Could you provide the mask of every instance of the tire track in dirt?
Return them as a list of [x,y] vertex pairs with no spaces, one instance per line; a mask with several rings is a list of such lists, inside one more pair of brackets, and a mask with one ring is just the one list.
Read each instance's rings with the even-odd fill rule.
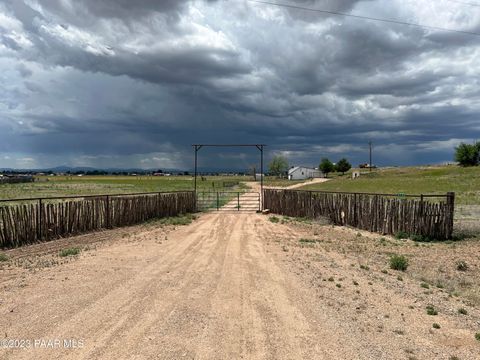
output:
[[[95,343],[108,345],[108,343],[124,324],[128,324],[138,311],[143,308],[148,309],[148,306],[144,307],[140,306],[139,301],[145,301],[149,299],[148,294],[153,292],[152,282],[156,282],[165,289],[174,288],[183,281],[184,274],[188,272],[194,262],[198,249],[205,245],[202,230],[204,228],[208,229],[207,235],[214,235],[216,228],[210,226],[210,221],[203,226],[203,218],[198,224],[199,233],[193,229],[186,231],[179,230],[179,242],[172,239],[168,241],[169,246],[164,257],[149,265],[138,274],[124,283],[119,283],[107,292],[94,293],[94,298],[83,304],[83,308],[76,313],[64,317],[63,324],[59,321],[54,322],[55,332],[48,334],[42,334],[43,339],[58,338],[58,334],[73,334],[72,337],[79,338],[79,334],[86,334],[85,339],[90,333],[95,334]],[[48,300],[44,307],[51,310],[55,309],[54,305],[49,306]],[[55,314],[46,314],[44,318],[55,319]],[[86,325],[82,320],[86,318],[95,320]],[[64,354],[59,355],[56,351],[46,357],[53,355],[64,358]],[[166,279],[162,279],[162,274],[172,273]],[[179,291],[175,291],[170,295],[174,299]],[[183,270],[175,276],[178,268]],[[34,333],[34,327],[30,326],[30,330]],[[39,328],[45,325],[41,321]],[[81,324],[81,330],[75,326]],[[182,287],[188,287],[188,282]],[[76,358],[80,353],[75,353]],[[26,354],[26,359],[30,356]]]

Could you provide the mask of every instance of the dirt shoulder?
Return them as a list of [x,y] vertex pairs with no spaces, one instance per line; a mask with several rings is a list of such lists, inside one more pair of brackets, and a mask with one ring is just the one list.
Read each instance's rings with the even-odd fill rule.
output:
[[[204,359],[246,358],[257,359],[447,359],[451,356],[473,360],[480,351],[480,344],[474,337],[480,314],[476,302],[463,293],[456,296],[438,287],[422,288],[417,277],[424,259],[414,245],[402,247],[393,244],[393,240],[341,228],[282,219],[279,223],[269,222],[269,217],[256,214],[239,214],[209,213],[187,226],[173,227],[153,224],[83,236],[8,252],[12,259],[0,267],[0,328],[5,330],[4,339],[44,340],[67,339],[82,342],[75,348],[33,346],[27,349],[0,349],[0,358],[17,359],[117,359],[122,358],[167,359],[189,358]],[[401,274],[388,269],[388,252],[406,252],[411,262],[409,269]],[[57,254],[60,247],[91,240],[96,237],[102,240],[89,243],[79,255],[64,261]],[[453,252],[469,263],[468,278],[477,276],[479,259],[459,243]],[[445,276],[453,277],[455,273],[444,262],[452,248],[424,248],[440,258],[438,266],[445,264]],[[434,305],[439,315],[426,315],[426,305]],[[59,260],[44,267],[41,259]],[[467,309],[467,315],[458,314],[459,307]],[[433,323],[438,323],[441,329],[433,329]],[[24,266],[30,262],[37,266]]]

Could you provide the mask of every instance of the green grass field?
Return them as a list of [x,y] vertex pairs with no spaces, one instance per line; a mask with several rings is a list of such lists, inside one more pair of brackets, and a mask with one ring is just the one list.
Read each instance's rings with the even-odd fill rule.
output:
[[[117,194],[146,192],[160,192],[194,190],[194,182],[192,177],[185,176],[165,177],[141,176],[85,176],[81,177],[73,176],[71,177],[59,176],[57,177],[40,177],[38,182],[21,184],[4,184],[0,185],[0,199],[9,199],[39,197],[49,197],[75,195]],[[207,177],[203,182],[200,177],[197,180],[198,189],[205,190],[209,190],[224,189],[224,182],[245,181],[246,177]],[[235,186],[235,190],[244,188],[244,186]]]
[[456,193],[456,204],[469,205],[480,204],[480,167],[470,168],[463,168],[455,166],[410,167],[385,169],[374,170],[370,175],[365,169],[360,178],[353,180],[350,173],[343,176],[338,176],[325,183],[310,185],[300,188],[307,190],[343,191],[352,192],[390,193],[395,194],[401,193],[412,194],[444,194],[451,191]]
[[[382,169],[363,174],[359,179],[353,180],[350,173],[343,176],[335,174],[329,182],[320,184],[308,185],[300,189],[317,190],[358,192],[424,194],[443,194],[450,191],[456,192],[456,204],[469,205],[480,204],[480,167],[472,168],[462,168],[454,166],[436,167],[413,167]],[[122,193],[155,192],[193,190],[194,186],[193,177],[187,176],[158,177],[148,176],[90,176],[76,177],[56,176],[58,177],[40,177],[38,182],[22,184],[0,184],[0,199],[8,199],[38,197],[49,197],[69,195],[122,194]],[[197,183],[199,191],[234,191],[243,190],[247,188],[243,183],[231,189],[223,186],[225,182],[240,182],[251,181],[252,177],[242,176],[237,177],[225,176],[208,176],[203,182],[201,177],[197,178]],[[295,184],[300,182],[266,177],[265,182],[266,186],[282,187]]]
[[[9,199],[85,195],[121,194],[128,193],[181,191],[194,189],[193,177],[189,176],[156,177],[152,176],[68,176],[44,176],[37,177],[38,181],[33,183],[15,184],[0,184],[0,199]],[[198,191],[241,191],[247,189],[246,185],[241,182],[252,181],[252,176],[209,176],[203,178],[197,177]],[[296,183],[285,180],[266,177],[264,185],[281,187]],[[240,182],[239,186],[229,187],[223,186],[229,182]]]

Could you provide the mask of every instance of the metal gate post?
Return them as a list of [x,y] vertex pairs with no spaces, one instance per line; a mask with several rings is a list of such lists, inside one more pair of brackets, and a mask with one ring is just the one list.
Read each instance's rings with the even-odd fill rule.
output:
[[263,164],[264,160],[264,156],[263,152],[264,146],[262,145],[260,146],[261,156],[261,195],[260,193],[261,199],[261,211],[264,210],[264,196],[263,192],[264,176]]

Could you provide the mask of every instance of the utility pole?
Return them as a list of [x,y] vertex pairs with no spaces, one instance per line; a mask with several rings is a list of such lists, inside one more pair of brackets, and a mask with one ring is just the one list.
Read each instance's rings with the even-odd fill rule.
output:
[[372,169],[372,141],[369,141],[369,170],[371,173]]

